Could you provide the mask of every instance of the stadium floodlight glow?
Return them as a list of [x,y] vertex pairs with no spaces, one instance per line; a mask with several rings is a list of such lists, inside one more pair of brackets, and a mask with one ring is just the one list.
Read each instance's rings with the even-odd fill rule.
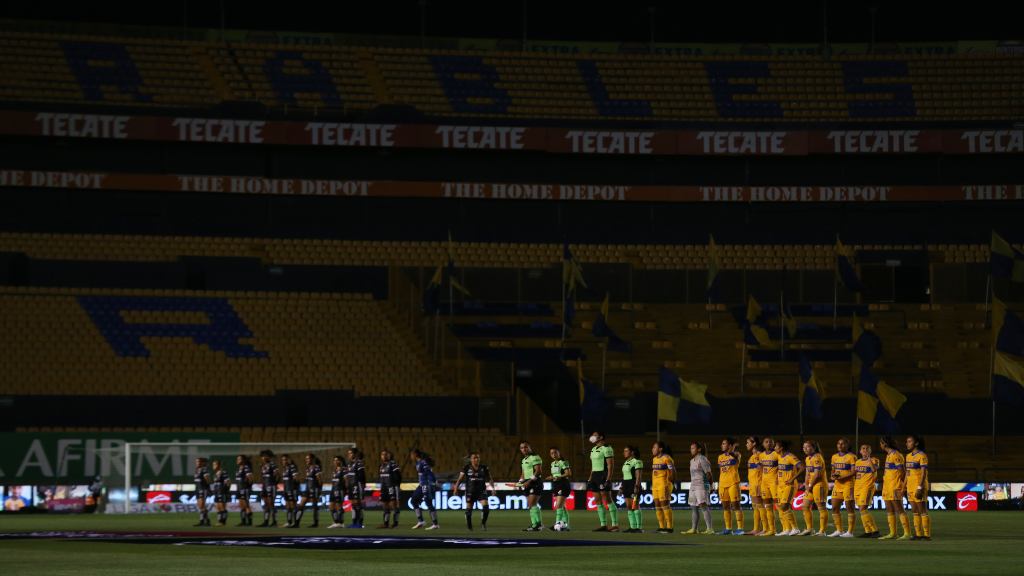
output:
[[[308,442],[192,442],[125,442],[123,447],[111,448],[115,453],[123,451],[124,465],[124,513],[128,514],[131,510],[132,463],[134,458],[144,457],[152,459],[174,456],[191,459],[202,457],[210,459],[241,454],[257,456],[261,450],[271,449],[276,455],[313,453],[326,463],[336,454],[358,446],[353,442],[338,442],[332,443]],[[259,470],[258,465],[254,465],[253,476],[258,476]],[[191,483],[191,471],[188,476]]]

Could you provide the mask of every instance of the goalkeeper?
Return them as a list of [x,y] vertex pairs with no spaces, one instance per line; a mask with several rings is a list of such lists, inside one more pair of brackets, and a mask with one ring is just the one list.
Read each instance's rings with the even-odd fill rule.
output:
[[542,467],[542,460],[540,456],[534,453],[532,448],[528,442],[522,441],[518,447],[523,457],[521,462],[522,470],[522,476],[517,483],[517,488],[521,489],[527,497],[527,504],[530,515],[531,525],[522,531],[534,532],[543,530],[541,509],[538,504],[543,488]]

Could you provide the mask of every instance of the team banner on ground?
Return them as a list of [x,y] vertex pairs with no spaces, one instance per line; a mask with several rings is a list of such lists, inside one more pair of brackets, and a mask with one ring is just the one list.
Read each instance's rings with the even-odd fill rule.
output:
[[11,111],[0,111],[0,134],[47,137],[184,142],[313,146],[543,151],[553,153],[629,155],[728,155],[891,154],[985,154],[1024,153],[1024,129],[888,130],[774,131],[728,130],[591,130],[531,127],[273,121],[234,119]]
[[283,195],[292,196],[371,197],[506,200],[639,202],[798,203],[961,202],[966,201],[1024,201],[1024,184],[921,186],[673,186],[421,181],[390,181],[299,179],[275,179],[263,177],[43,171],[0,169],[0,188],[52,188],[74,190],[104,190],[158,192]]

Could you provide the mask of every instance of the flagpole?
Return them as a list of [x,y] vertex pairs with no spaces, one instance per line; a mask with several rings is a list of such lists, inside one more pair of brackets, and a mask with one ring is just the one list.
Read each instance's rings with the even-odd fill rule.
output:
[[562,295],[561,293],[562,301],[562,326],[560,347],[564,350],[566,335],[566,286],[565,269],[566,263],[564,253],[563,255],[562,266],[563,264],[562,273],[562,280],[561,285]]
[[[855,448],[854,452],[859,451],[859,422],[860,420],[859,415],[855,417]],[[880,409],[885,409],[884,407]]]
[[741,396],[744,392],[745,366],[746,351],[747,345],[745,340],[744,340],[741,353],[740,388]]
[[[993,383],[994,369],[994,361],[997,342],[997,336],[993,330],[990,339],[990,356],[989,373],[990,397],[992,400],[992,421],[991,444],[992,456],[995,457],[996,453],[996,405],[994,395],[994,387]],[[990,298],[991,280],[991,271],[988,278],[989,287],[986,291],[986,324],[994,327],[995,317],[989,319],[989,301],[994,301],[994,297]],[[994,315],[994,309],[990,312]]]
[[780,306],[779,310],[780,332],[780,362],[785,360],[784,350],[785,348],[785,337],[786,329],[785,320],[783,312],[784,300],[784,290],[780,290]]
[[601,378],[602,390],[605,391],[606,390],[606,386],[605,382],[606,378],[606,363],[608,343],[610,340],[610,338],[604,342],[604,346],[602,348],[602,367]]
[[[834,287],[833,310],[833,330],[835,330],[837,325],[838,287],[838,253],[835,254],[834,261]],[[839,236],[837,233],[836,238],[836,242],[837,248],[839,243]]]

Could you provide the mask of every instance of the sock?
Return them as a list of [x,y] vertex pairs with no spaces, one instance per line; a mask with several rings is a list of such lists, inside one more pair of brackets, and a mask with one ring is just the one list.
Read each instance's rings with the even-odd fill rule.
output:
[[696,507],[691,507],[691,527],[693,530],[697,530],[699,524],[699,520],[700,516]]
[[382,524],[387,527],[390,523],[390,518],[391,516],[390,509],[385,509],[383,513],[383,520]]
[[359,508],[354,511],[355,513],[354,522],[359,525],[362,526],[364,522],[364,513],[362,508]]
[[861,522],[865,533],[873,533],[872,524],[873,522],[868,512],[865,510],[861,512]]
[[484,507],[482,511],[482,516],[481,521],[482,525],[486,525],[489,515],[490,510],[489,507]]
[[276,524],[277,521],[276,518],[277,511],[276,507],[272,506],[271,507],[271,522]]
[[656,504],[655,509],[656,518],[659,529],[664,529],[664,524],[665,524],[663,511],[660,506]]
[[832,514],[835,527],[837,531],[842,532],[842,518],[841,513],[838,508],[834,506]]
[[789,516],[791,511],[786,510],[782,510],[781,507],[778,513],[783,532],[787,532],[791,529]]
[[738,530],[743,530],[744,526],[744,515],[742,510],[737,508],[733,510],[734,520],[734,527]]
[[856,522],[856,514],[853,510],[853,508],[848,506],[847,518],[848,520],[848,526],[847,531],[851,533],[855,530]]
[[294,518],[294,524],[299,524],[304,513],[304,509],[300,509],[295,512],[293,516]]
[[[429,514],[432,522],[432,524],[437,525],[438,523],[438,518],[437,511],[435,510],[429,510]],[[538,514],[539,516],[539,512],[538,510]]]
[[823,506],[819,506],[818,510],[820,531],[824,533],[827,532],[828,520],[828,515],[827,511]]
[[466,522],[467,528],[472,529],[472,510],[471,508],[467,508],[465,512]]
[[618,526],[618,510],[617,506],[613,500],[609,501],[608,506],[612,526]]
[[400,510],[396,508],[393,512],[393,526],[397,526],[399,522],[399,518]]
[[224,523],[227,521],[227,517],[228,515],[227,511],[221,511],[219,512],[218,513],[218,520],[220,523]]
[[771,505],[766,505],[764,509],[765,519],[766,523],[765,525],[765,529],[767,533],[775,533],[775,518],[774,511]]
[[931,528],[930,515],[925,514],[921,516],[923,533],[927,537],[931,537]]
[[903,536],[911,533],[910,525],[908,516],[905,512],[899,516],[899,520],[903,530]]
[[607,513],[605,507],[599,503],[597,508],[597,512],[599,520],[600,526],[607,526]]
[[798,530],[798,528],[795,511],[791,507],[787,512],[787,517],[791,532],[792,530]]
[[265,524],[266,523],[268,523],[270,518],[270,513],[268,509],[264,509],[263,516]]
[[416,515],[418,523],[423,523],[423,516],[422,511],[423,510],[418,507],[416,509]]
[[803,508],[803,516],[806,530],[813,530],[813,514],[810,506],[806,504]]
[[535,506],[530,509],[531,521],[533,526],[538,526],[542,525],[542,513],[539,507],[535,505]]
[[673,512],[669,504],[666,502],[665,508],[666,528],[670,530],[674,529],[674,519]]
[[923,530],[922,528],[923,524],[921,514],[915,512],[913,515],[914,536],[923,536]]
[[319,509],[318,505],[314,505],[312,510],[313,512],[313,523],[318,525],[319,521]]
[[710,507],[705,506],[701,508],[704,520],[706,525],[706,529],[709,531],[713,531],[712,517]]
[[723,511],[723,515],[724,525],[726,530],[732,530],[732,515],[731,510],[727,509]]
[[642,509],[638,508],[633,512],[635,512],[636,526],[637,529],[643,529],[643,514]]
[[754,519],[753,531],[758,532],[762,527],[762,522],[763,510],[759,505],[755,504],[753,509]]
[[294,510],[289,508],[290,509],[286,509],[286,519],[288,524],[289,524],[293,523],[294,517]]

